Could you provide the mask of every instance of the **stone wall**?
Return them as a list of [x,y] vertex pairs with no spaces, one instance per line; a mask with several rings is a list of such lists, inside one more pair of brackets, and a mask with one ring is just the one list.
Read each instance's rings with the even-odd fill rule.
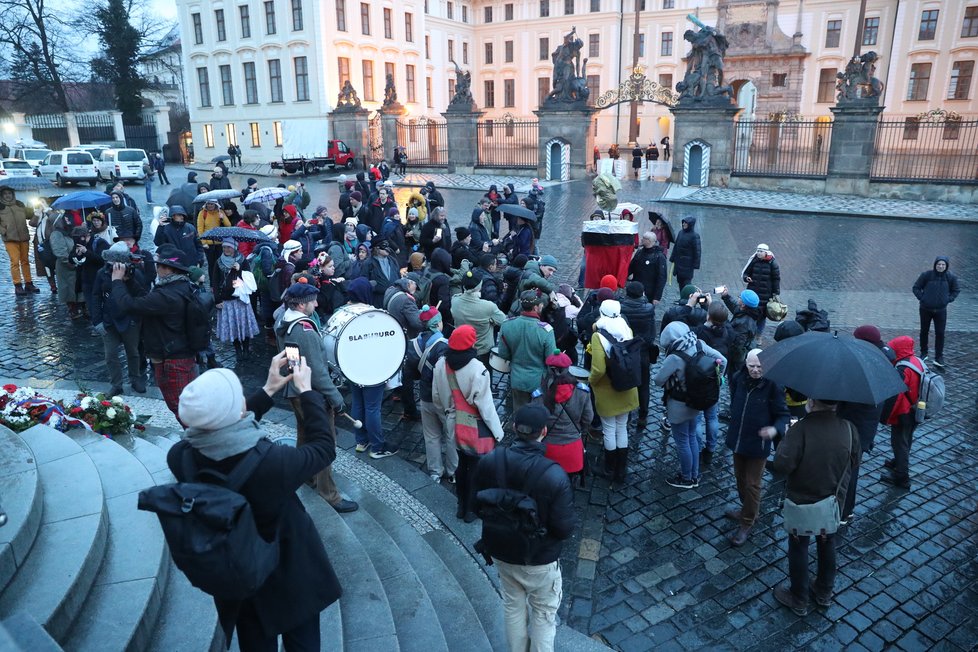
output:
[[589,166],[592,162],[594,141],[591,120],[595,110],[588,107],[580,109],[563,109],[555,110],[543,109],[533,112],[539,117],[538,146],[538,166],[536,176],[542,179],[547,178],[546,162],[547,158],[546,146],[554,139],[560,139],[570,145],[570,180],[587,178]]

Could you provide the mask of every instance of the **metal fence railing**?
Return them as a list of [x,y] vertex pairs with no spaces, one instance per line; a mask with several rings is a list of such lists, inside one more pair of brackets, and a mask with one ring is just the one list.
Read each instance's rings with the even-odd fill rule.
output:
[[418,119],[411,119],[406,122],[397,121],[398,144],[404,146],[407,157],[406,167],[448,167],[448,152],[447,123],[441,123],[422,117]]
[[90,113],[79,113],[75,115],[80,142],[84,144],[93,143],[109,143],[115,140],[115,125],[113,117],[110,113],[88,112]]
[[823,177],[827,175],[829,148],[832,130],[832,122],[827,120],[801,121],[738,121],[734,127],[734,148],[732,174],[743,176],[763,176],[809,178]]
[[921,181],[967,183],[978,183],[978,119],[950,118],[931,120],[919,116],[896,120],[882,120],[878,123],[870,178],[875,181]]
[[538,121],[527,121],[505,120],[499,121],[485,120],[477,124],[477,166],[518,169],[537,169],[539,157],[539,145],[538,141],[539,125]]

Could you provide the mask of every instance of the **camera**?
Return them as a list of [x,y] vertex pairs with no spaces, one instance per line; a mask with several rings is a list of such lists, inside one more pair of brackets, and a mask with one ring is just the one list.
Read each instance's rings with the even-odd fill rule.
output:
[[700,296],[697,301],[700,305],[704,306],[708,303],[709,299],[709,295],[705,294],[701,296]]

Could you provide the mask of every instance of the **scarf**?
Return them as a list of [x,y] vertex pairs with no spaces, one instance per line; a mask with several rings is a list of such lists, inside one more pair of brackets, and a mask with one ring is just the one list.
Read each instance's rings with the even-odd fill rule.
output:
[[477,352],[475,348],[471,348],[463,351],[459,351],[450,349],[445,354],[446,365],[453,371],[457,372],[464,368],[469,362],[477,357]]
[[190,282],[187,276],[178,272],[165,277],[157,277],[155,284],[156,287],[162,287],[166,285],[180,281],[185,281]]
[[230,256],[224,254],[222,248],[222,252],[218,260],[218,266],[225,275],[230,272],[232,266],[236,263],[240,263],[243,261],[243,257],[237,251]]
[[220,461],[248,451],[256,445],[265,435],[256,421],[252,412],[247,412],[241,420],[227,427],[216,430],[204,430],[196,428],[189,428],[183,432],[182,438],[188,441],[193,448],[209,459],[216,461]]
[[692,331],[687,331],[682,337],[676,340],[669,345],[668,350],[669,353],[673,353],[677,351],[686,351],[695,347],[698,340],[696,333]]

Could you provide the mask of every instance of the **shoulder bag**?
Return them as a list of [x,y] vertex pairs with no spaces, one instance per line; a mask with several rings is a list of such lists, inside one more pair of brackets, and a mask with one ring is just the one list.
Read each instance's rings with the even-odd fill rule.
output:
[[[833,534],[838,530],[840,518],[840,508],[837,497],[845,477],[844,470],[834,493],[830,496],[811,504],[797,504],[785,497],[782,515],[785,530],[788,534],[798,536],[813,536]],[[847,463],[851,453],[852,431],[852,425],[847,423],[849,435],[849,441],[847,447]]]

